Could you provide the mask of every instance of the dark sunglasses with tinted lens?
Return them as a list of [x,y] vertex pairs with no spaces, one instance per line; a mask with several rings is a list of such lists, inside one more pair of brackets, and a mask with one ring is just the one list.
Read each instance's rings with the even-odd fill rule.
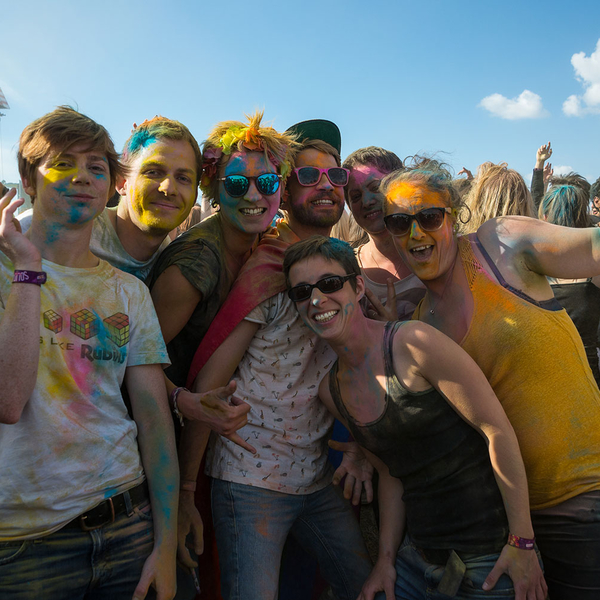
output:
[[241,197],[245,195],[249,188],[250,180],[253,179],[260,194],[267,196],[273,195],[279,188],[281,175],[273,173],[268,173],[253,177],[249,177],[242,175],[231,175],[217,179],[224,182],[224,188],[231,197]]
[[346,281],[357,276],[355,273],[344,276],[336,275],[327,276],[321,279],[314,284],[300,284],[288,290],[288,296],[295,303],[304,301],[310,298],[314,288],[318,288],[322,293],[329,294],[333,293],[342,289]]
[[347,185],[348,182],[349,170],[341,167],[320,168],[309,166],[295,168],[293,172],[295,173],[299,183],[303,186],[308,187],[317,185],[321,178],[324,172],[331,184],[338,187]]
[[410,230],[413,220],[416,220],[423,231],[430,232],[438,230],[442,227],[444,219],[446,213],[451,213],[452,209],[448,207],[442,208],[433,208],[425,209],[414,214],[398,213],[387,215],[384,219],[386,228],[393,236],[405,236]]

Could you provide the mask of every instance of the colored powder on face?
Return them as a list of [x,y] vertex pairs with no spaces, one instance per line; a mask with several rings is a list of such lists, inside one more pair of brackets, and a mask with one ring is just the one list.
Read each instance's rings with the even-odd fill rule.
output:
[[399,181],[392,184],[387,193],[387,198],[388,202],[401,206],[404,200],[410,200],[437,205],[442,201],[441,195],[419,184],[415,184],[405,181]]

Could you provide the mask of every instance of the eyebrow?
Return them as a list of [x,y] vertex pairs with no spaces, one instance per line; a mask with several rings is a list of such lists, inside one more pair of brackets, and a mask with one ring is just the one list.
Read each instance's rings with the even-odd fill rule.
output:
[[[153,167],[159,167],[164,169],[165,165],[162,162],[154,160],[150,160],[142,163],[142,168]],[[180,173],[184,173],[195,174],[197,170],[190,168],[176,168],[176,172]]]
[[[61,152],[54,155],[49,156],[48,160],[55,160],[61,158],[71,158],[71,159],[75,158],[75,154],[68,152]],[[87,158],[94,161],[100,161],[108,163],[108,158],[104,155],[91,155]]]

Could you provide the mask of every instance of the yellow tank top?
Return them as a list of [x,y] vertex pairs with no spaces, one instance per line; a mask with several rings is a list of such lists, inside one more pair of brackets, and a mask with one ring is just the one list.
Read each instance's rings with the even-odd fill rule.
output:
[[[549,310],[519,296],[491,279],[475,256],[468,238],[460,238],[459,250],[474,301],[473,317],[468,331],[461,345],[480,367],[500,400],[517,436],[527,473],[531,510],[553,506],[582,493],[600,489],[600,392],[592,375],[580,336],[565,310]],[[505,282],[497,271],[498,281]],[[496,269],[490,259],[490,268]]]

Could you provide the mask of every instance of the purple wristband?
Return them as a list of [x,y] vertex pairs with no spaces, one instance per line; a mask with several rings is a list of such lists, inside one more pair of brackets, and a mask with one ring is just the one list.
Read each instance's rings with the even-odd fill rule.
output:
[[13,283],[28,283],[37,285],[41,285],[45,283],[47,279],[47,274],[43,271],[15,270],[14,273]]
[[531,539],[525,538],[509,533],[507,544],[514,547],[521,549],[527,550],[531,550],[535,549],[535,538]]

